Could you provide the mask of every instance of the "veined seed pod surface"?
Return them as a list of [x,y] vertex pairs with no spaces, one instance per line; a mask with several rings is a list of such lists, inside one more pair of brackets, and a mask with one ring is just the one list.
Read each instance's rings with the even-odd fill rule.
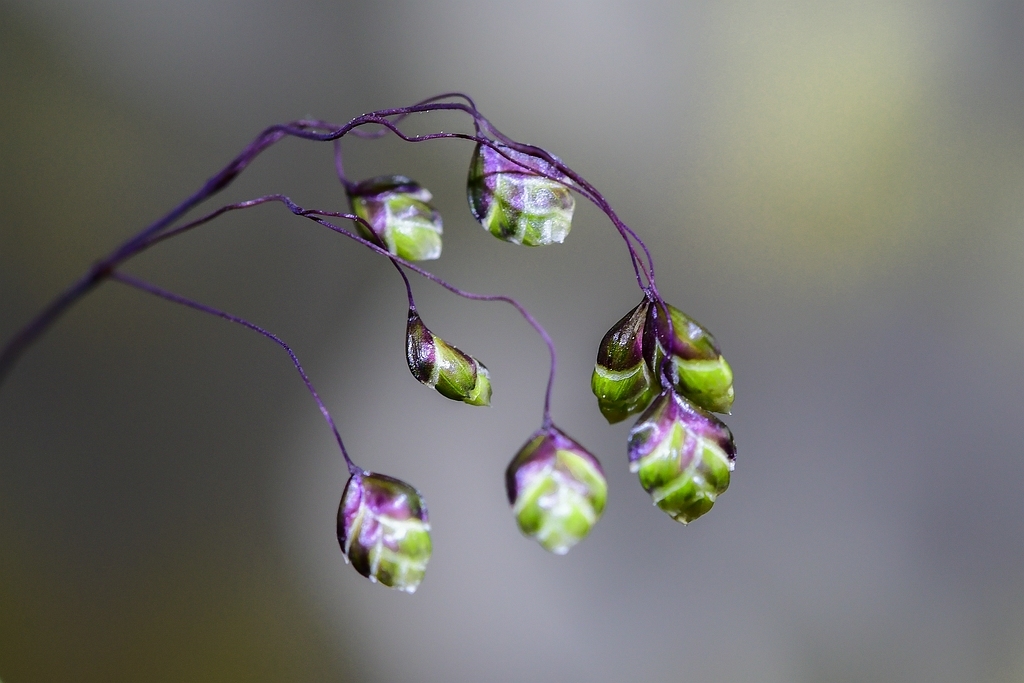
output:
[[[681,311],[669,305],[652,304],[648,310],[648,339],[654,333],[656,344],[647,341],[649,355],[661,351],[668,358],[671,380],[679,392],[704,409],[721,413],[729,413],[734,400],[733,371],[722,355],[714,338],[705,328]],[[659,369],[654,364],[655,373]]]
[[443,228],[440,213],[429,203],[432,198],[431,193],[414,181],[404,176],[394,175],[373,178],[360,183],[349,190],[349,197],[353,212],[371,226],[372,232],[367,230],[363,224],[357,222],[357,228],[363,237],[381,245],[391,253],[411,261],[438,259],[441,253]]
[[651,368],[644,356],[644,329],[648,316],[649,300],[645,298],[642,302],[623,317],[606,333],[600,345],[591,384],[593,392],[598,400],[599,408],[609,423],[616,423],[635,413],[643,411],[658,393],[660,389]]
[[498,145],[499,151],[478,142],[471,165],[467,185],[468,198],[472,213],[485,229],[503,241],[530,246],[540,246],[563,242],[570,230],[575,201],[568,188],[550,177],[568,180],[563,174],[542,158],[523,153],[503,145]]
[[628,449],[631,471],[638,474],[642,486],[652,497],[655,504],[676,520],[686,524],[709,511],[719,496],[728,488],[735,458],[735,446],[731,432],[727,426],[710,413],[694,405],[670,388],[662,393],[639,419],[629,434]]
[[519,451],[506,469],[506,489],[518,526],[523,534],[536,540],[547,550],[556,554],[564,554],[587,535],[603,513],[607,496],[607,486],[603,471],[597,459],[576,442],[554,427],[537,431]]
[[482,363],[431,333],[415,310],[410,307],[407,328],[407,360],[410,371],[417,380],[434,389],[449,399],[462,401],[470,405],[483,406],[489,405],[492,392],[489,371]]
[[365,472],[352,475],[345,487],[339,509],[337,529],[339,543],[347,559],[359,573],[372,581],[410,593],[414,592],[422,581],[432,548],[427,510],[420,493],[406,482],[384,475]]

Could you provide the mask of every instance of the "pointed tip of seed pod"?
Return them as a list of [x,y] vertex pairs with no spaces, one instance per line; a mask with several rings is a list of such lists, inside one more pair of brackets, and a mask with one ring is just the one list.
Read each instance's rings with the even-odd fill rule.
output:
[[474,386],[467,396],[461,400],[469,405],[485,407],[489,407],[492,395],[492,388],[489,371],[483,364],[473,359],[477,364],[477,373],[476,382]]
[[407,329],[407,360],[410,371],[417,380],[449,399],[461,401],[474,406],[489,406],[492,394],[492,388],[489,370],[482,363],[436,336],[425,326],[415,309],[410,308]]
[[597,398],[600,411],[610,424],[618,423],[631,415],[643,411],[657,395],[659,389],[644,349],[645,341],[653,336],[644,332],[650,303],[646,298],[620,320],[605,334],[600,344],[591,383],[592,391]]

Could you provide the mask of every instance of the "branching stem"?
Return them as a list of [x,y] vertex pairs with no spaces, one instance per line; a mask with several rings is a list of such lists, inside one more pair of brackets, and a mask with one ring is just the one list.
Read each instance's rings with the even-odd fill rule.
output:
[[326,217],[343,219],[363,224],[369,232],[371,227],[365,220],[353,214],[306,209],[297,205],[286,195],[269,195],[222,207],[188,224],[155,238],[144,248],[194,229],[227,212],[252,207],[271,202],[282,203],[295,215],[309,219],[335,232],[355,241],[392,261],[399,270],[405,282],[410,306],[415,306],[410,285],[402,267],[411,270],[457,295],[467,299],[481,301],[501,301],[513,306],[534,329],[544,342],[548,350],[550,361],[543,416],[544,426],[551,425],[550,405],[557,368],[557,352],[553,341],[545,329],[530,312],[514,298],[503,295],[489,295],[470,292],[459,288],[416,264],[393,254],[377,244],[328,221]]
[[[381,110],[362,115],[340,126],[321,121],[303,120],[272,126],[264,130],[226,166],[170,212],[126,241],[63,292],[11,339],[0,352],[0,384],[23,352],[71,306],[103,280],[114,275],[117,267],[150,246],[200,225],[225,212],[272,201],[284,202],[292,212],[322,224],[359,242],[465,298],[510,303],[536,329],[549,348],[551,363],[544,410],[545,427],[550,425],[550,401],[556,366],[556,353],[549,335],[530,313],[512,298],[498,295],[480,295],[462,291],[413,264],[393,256],[381,248],[325,220],[324,215],[360,221],[351,214],[311,211],[300,208],[286,197],[274,195],[230,205],[173,230],[171,226],[192,209],[227,186],[262,152],[285,137],[334,143],[336,170],[347,190],[351,184],[344,176],[339,140],[352,131],[357,137],[374,138],[390,131],[409,143],[448,138],[464,139],[488,146],[512,161],[580,193],[607,215],[627,246],[639,286],[652,301],[661,302],[655,282],[653,258],[646,245],[618,216],[598,190],[559,159],[540,148],[518,142],[504,135],[479,113],[472,99],[460,93],[447,93],[407,107]],[[412,114],[446,110],[466,112],[474,119],[474,134],[440,132],[426,135],[407,135],[398,128],[398,123]],[[540,168],[526,166],[503,150],[503,146],[544,161],[564,176],[556,177]],[[381,131],[364,131],[359,129],[373,125],[382,126]],[[646,263],[638,257],[637,247],[644,253]],[[454,97],[464,102],[443,102]]]

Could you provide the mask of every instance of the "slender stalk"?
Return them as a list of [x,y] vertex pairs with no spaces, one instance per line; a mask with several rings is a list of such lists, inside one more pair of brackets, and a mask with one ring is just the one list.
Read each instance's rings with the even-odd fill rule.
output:
[[[654,279],[653,259],[648,249],[636,234],[619,219],[603,196],[581,176],[544,150],[517,142],[500,133],[477,109],[472,99],[460,93],[448,93],[408,107],[381,110],[359,116],[340,126],[321,121],[302,120],[267,127],[227,165],[167,214],[127,240],[60,294],[42,311],[22,328],[0,351],[0,384],[23,352],[72,305],[115,271],[122,263],[158,241],[182,233],[184,229],[165,232],[176,222],[197,205],[225,188],[266,149],[287,136],[314,141],[337,141],[350,132],[362,137],[378,137],[373,133],[357,130],[363,126],[379,125],[409,142],[421,142],[434,139],[459,138],[487,145],[506,156],[495,142],[482,133],[487,130],[510,148],[543,159],[572,180],[571,184],[545,173],[541,174],[578,192],[597,205],[610,219],[626,243],[640,289],[660,302]],[[465,112],[473,118],[476,134],[442,133],[414,136],[405,135],[396,124],[412,114],[446,110]],[[226,207],[184,227],[189,228],[207,221],[223,212],[252,205],[243,203]],[[647,264],[640,263],[631,240],[636,241],[646,256]],[[339,177],[345,181],[339,153],[336,158]],[[449,98],[462,98],[466,103],[437,101]],[[534,327],[540,329],[531,316],[526,318]],[[414,267],[421,275],[428,276],[426,272]]]
[[339,138],[333,141],[335,170],[337,176],[347,193],[351,192],[356,185],[348,180],[344,172],[341,142]]
[[338,430],[326,406],[320,397],[291,347],[278,336],[259,326],[244,319],[163,289],[137,278],[114,270],[107,275],[111,279],[164,299],[229,321],[243,326],[273,341],[286,351],[323,416],[332,430],[348,468],[351,474],[363,473],[363,470],[355,465],[348,454]]
[[401,265],[393,259],[391,261],[401,276],[403,280],[406,290],[410,311],[416,311],[416,307],[412,290],[411,284]]
[[551,426],[550,410],[551,398],[557,370],[557,352],[553,341],[545,329],[528,310],[512,297],[501,295],[489,295],[473,293],[459,288],[417,265],[391,253],[382,247],[354,233],[328,221],[324,217],[340,218],[363,224],[372,233],[369,224],[363,219],[353,214],[305,209],[284,195],[269,195],[223,207],[191,223],[153,239],[147,247],[200,226],[225,212],[277,201],[283,204],[295,215],[309,219],[335,232],[355,241],[392,261],[399,270],[406,284],[410,305],[414,306],[410,284],[402,268],[407,268],[463,298],[481,301],[502,301],[514,307],[539,335],[547,347],[550,359],[548,380],[546,385],[543,421],[545,426]]
[[[435,133],[411,136],[404,133],[391,121],[383,117],[365,122],[378,124],[390,130],[403,141],[416,143],[440,139],[463,139],[486,145],[510,161],[544,177],[567,186],[581,194],[601,209],[609,218],[626,243],[640,288],[645,292],[650,291],[657,297],[657,290],[654,281],[653,258],[645,244],[634,231],[625,224],[612,209],[607,201],[593,186],[558,159],[541,148],[516,142],[497,132],[483,117],[473,112],[475,120],[483,121],[508,147],[524,153],[542,158],[570,178],[574,183],[566,183],[565,179],[553,176],[537,168],[525,166],[521,161],[513,158],[492,140],[480,134],[472,135],[461,133]],[[641,263],[630,239],[636,241],[647,258],[647,266]]]
[[303,210],[298,214],[358,242],[382,255],[388,256],[396,265],[400,264],[461,297],[472,300],[483,301],[502,301],[513,306],[542,339],[548,348],[550,361],[548,378],[546,386],[543,414],[543,428],[552,426],[551,411],[551,400],[557,369],[557,352],[553,341],[545,329],[529,311],[513,298],[503,295],[489,295],[473,293],[459,288],[413,263],[394,255],[369,241],[320,217],[326,215],[362,222],[360,218],[351,214]]

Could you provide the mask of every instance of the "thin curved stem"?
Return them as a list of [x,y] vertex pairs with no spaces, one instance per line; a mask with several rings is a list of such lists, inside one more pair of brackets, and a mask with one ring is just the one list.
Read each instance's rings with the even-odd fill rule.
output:
[[[474,125],[477,132],[480,133],[480,123],[478,119],[479,115],[475,103],[471,97],[461,92],[451,92],[425,99],[413,105],[414,107],[428,104],[451,98],[460,98],[466,101],[473,115]],[[358,137],[365,139],[374,139],[382,137],[387,134],[387,130],[364,131],[354,130],[353,133]],[[405,119],[410,114],[399,114],[394,117],[395,124]]]
[[415,312],[416,308],[412,290],[411,284],[401,265],[393,259],[390,260],[398,271],[402,278],[405,285],[410,310]]
[[[530,171],[566,186],[580,193],[605,213],[623,238],[629,252],[639,285],[642,290],[657,293],[654,277],[653,257],[646,245],[633,230],[621,220],[604,197],[588,182],[558,159],[541,148],[516,142],[497,132],[486,119],[474,112],[474,121],[482,121],[501,139],[503,144],[517,151],[540,158],[552,165],[574,182],[568,184],[565,178],[556,177],[537,168],[523,165],[521,161],[512,157],[492,140],[480,134],[472,135],[461,133],[435,133],[420,135],[407,135],[400,130],[395,123],[387,118],[382,117],[369,120],[362,124],[375,123],[387,128],[404,141],[416,143],[439,139],[463,139],[487,145],[510,161]],[[647,259],[647,266],[640,262],[632,244],[631,239],[637,242]]]
[[0,352],[0,383],[1,385],[17,360],[28,347],[73,304],[99,284],[108,274],[98,267],[94,267],[59,295],[33,319],[16,333]]
[[[477,109],[472,99],[460,93],[448,93],[408,107],[380,110],[359,116],[340,126],[321,121],[302,120],[271,126],[264,130],[229,163],[192,194],[166,214],[127,240],[60,294],[42,311],[19,330],[0,352],[0,384],[23,352],[72,305],[110,275],[116,267],[152,244],[190,210],[227,186],[266,149],[287,136],[314,141],[335,141],[364,126],[377,124],[393,132],[405,141],[416,142],[445,138],[461,138],[488,145],[501,153],[498,144],[481,133],[487,130],[510,148],[545,160],[574,182],[568,185],[563,179],[540,173],[545,177],[564,184],[582,194],[607,215],[626,242],[640,288],[660,301],[654,281],[653,257],[642,241],[614,212],[600,192],[559,160],[540,148],[519,143],[500,133]],[[445,110],[465,112],[473,118],[476,134],[444,133],[416,136],[405,135],[396,124],[412,114]],[[631,240],[637,241],[647,258],[646,266],[639,262]],[[463,98],[467,103],[436,101],[452,97]],[[207,217],[189,225],[193,227],[212,218]],[[163,236],[168,237],[184,232],[178,229]],[[241,204],[223,209],[247,208]],[[340,177],[344,178],[343,169],[338,168]]]
[[[271,126],[264,130],[227,165],[204,183],[199,189],[176,206],[169,212],[127,240],[91,268],[88,272],[58,295],[50,304],[16,333],[0,352],[0,382],[1,384],[22,353],[72,305],[110,275],[116,267],[139,252],[148,241],[169,227],[197,205],[226,187],[262,152],[286,136],[292,136],[310,140],[329,141],[340,138],[356,127],[375,122],[382,116],[392,116],[438,109],[457,109],[477,116],[475,106],[455,103],[435,103],[394,110],[383,110],[355,118],[346,125],[338,127],[320,122],[299,121]],[[322,133],[314,132],[316,128],[326,128],[330,132]]]
[[[548,378],[546,386],[543,414],[543,428],[551,427],[551,400],[557,369],[557,352],[553,341],[545,329],[529,311],[513,298],[503,295],[487,295],[474,293],[463,290],[415,264],[393,254],[373,243],[322,218],[325,214],[357,222],[365,222],[356,215],[331,212],[324,212],[309,210],[301,210],[296,214],[314,221],[330,229],[354,240],[376,252],[391,259],[396,266],[400,264],[457,295],[466,299],[482,301],[501,301],[513,306],[542,339],[548,348],[550,361]],[[407,285],[411,303],[411,288],[403,271],[402,273]]]
[[328,221],[324,217],[340,218],[364,225],[368,231],[373,231],[365,220],[353,214],[306,209],[296,204],[286,195],[268,195],[258,198],[223,207],[187,225],[153,239],[149,246],[199,226],[224,212],[271,202],[278,202],[286,206],[294,215],[306,218],[359,243],[365,247],[390,260],[399,270],[406,284],[410,305],[414,307],[410,282],[401,267],[407,268],[463,298],[482,301],[502,301],[514,307],[543,340],[548,349],[550,360],[548,380],[546,386],[543,419],[545,427],[551,425],[550,411],[551,399],[557,368],[557,352],[553,341],[545,329],[528,310],[513,298],[503,295],[487,295],[468,292],[453,285],[416,264],[391,253],[382,247],[354,233]]
[[[406,142],[422,142],[435,139],[452,138],[464,139],[487,145],[514,163],[521,164],[518,160],[512,158],[490,139],[482,134],[481,127],[485,128],[505,145],[519,152],[542,159],[556,168],[576,184],[567,186],[582,194],[606,214],[625,241],[631,257],[640,288],[646,292],[650,291],[658,298],[654,277],[653,257],[642,239],[620,219],[600,192],[580,175],[542,148],[517,142],[502,133],[473,107],[455,103],[431,103],[446,96],[439,96],[407,108],[374,112],[355,119],[349,124],[359,137],[380,137],[375,134],[361,134],[353,129],[364,125],[377,124],[390,131]],[[476,135],[456,133],[442,133],[412,136],[405,134],[396,125],[412,113],[431,111],[443,109],[466,111],[473,119]],[[647,267],[638,266],[637,256],[631,240],[635,241],[647,258]],[[525,167],[555,182],[565,184],[565,179],[554,177],[540,169]],[[302,121],[303,125],[329,129],[332,125],[321,121]],[[334,133],[327,134],[324,139],[335,139],[345,134],[339,130]],[[464,97],[471,102],[469,98],[457,93],[450,93],[451,97]],[[643,270],[647,283],[641,281],[640,270]]]
[[[343,164],[342,151],[340,139],[334,141],[334,154],[336,173],[339,181],[350,195],[355,184],[348,180],[344,172]],[[411,284],[400,264],[393,259],[390,260],[401,276],[405,285],[410,311],[416,310]],[[441,99],[452,96],[460,96],[456,93],[437,96],[431,100]],[[468,101],[473,106],[472,100],[463,95]]]
[[356,184],[348,180],[345,174],[342,153],[341,143],[340,139],[333,140],[335,170],[338,179],[345,189],[347,193],[351,193]]
[[244,319],[163,289],[137,278],[117,271],[108,274],[109,278],[161,298],[229,321],[243,326],[273,341],[286,351],[323,416],[332,430],[350,473],[359,474],[364,471],[355,465],[348,454],[338,430],[326,406],[320,397],[291,347],[278,336],[259,326]]
[[648,248],[641,238],[619,218],[603,195],[590,183],[559,159],[542,148],[517,142],[500,132],[487,120],[483,119],[485,126],[496,138],[517,151],[538,157],[549,163],[570,178],[578,185],[577,192],[581,188],[586,190],[585,196],[603,211],[608,217],[624,239],[632,255],[636,256],[629,239],[635,240],[645,254],[649,270],[648,277],[650,285],[654,289],[654,267],[653,258]]

